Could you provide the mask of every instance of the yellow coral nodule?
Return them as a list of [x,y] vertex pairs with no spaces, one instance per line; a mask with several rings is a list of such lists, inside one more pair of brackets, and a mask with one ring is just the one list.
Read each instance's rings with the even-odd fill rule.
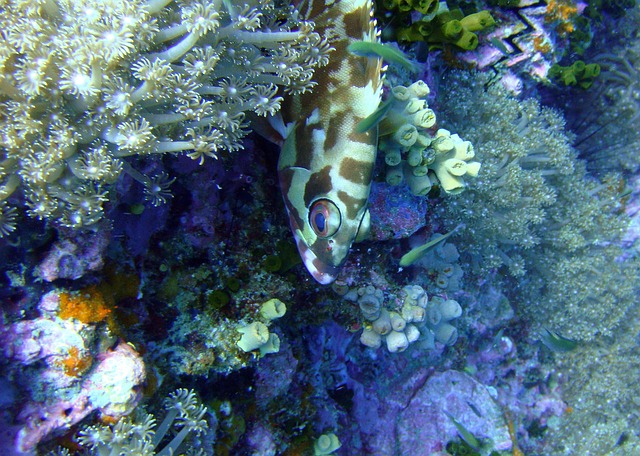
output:
[[287,309],[285,304],[277,298],[274,298],[267,301],[261,305],[260,310],[260,314],[265,320],[269,321],[274,320],[280,318],[285,315]]
[[436,115],[432,109],[427,108],[419,111],[413,115],[413,123],[421,128],[427,129],[434,126],[436,122]]
[[386,342],[388,351],[392,353],[402,352],[408,348],[409,344],[409,340],[404,332],[394,330],[389,333],[386,337]]
[[415,126],[411,124],[404,124],[394,133],[393,137],[395,141],[403,147],[410,147],[415,143],[418,138],[418,132]]
[[451,174],[458,177],[465,175],[467,172],[467,163],[462,160],[453,158],[445,161],[444,164],[445,169]]
[[328,455],[336,451],[341,447],[341,443],[338,438],[334,433],[322,434],[315,442],[314,445],[314,456],[323,456]]
[[242,333],[243,335],[236,345],[245,352],[249,352],[258,349],[269,341],[269,332],[267,326],[260,322],[254,322],[248,325],[238,328],[238,332]]
[[269,354],[278,353],[280,348],[280,340],[278,335],[274,333],[271,333],[267,342],[263,345],[259,347],[260,355],[261,357]]

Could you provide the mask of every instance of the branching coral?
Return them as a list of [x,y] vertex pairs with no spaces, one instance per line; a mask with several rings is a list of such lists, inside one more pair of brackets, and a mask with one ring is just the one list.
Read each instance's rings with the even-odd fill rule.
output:
[[250,1],[239,8],[228,2],[199,0],[180,2],[132,0],[127,2],[63,0],[32,3],[9,1],[0,6],[0,168],[1,236],[13,231],[13,213],[6,200],[21,204],[20,192],[25,197],[29,215],[75,228],[91,225],[103,217],[103,205],[108,199],[107,189],[123,171],[146,186],[148,196],[156,205],[167,199],[166,179],[158,186],[126,165],[126,156],[184,152],[197,161],[242,149],[242,139],[248,132],[247,112],[268,116],[280,110],[280,89],[296,94],[313,88],[313,69],[326,64],[332,46],[313,30],[313,24],[300,20],[298,11],[269,2]]
[[592,168],[599,172],[619,169],[634,172],[640,164],[638,149],[640,145],[640,131],[635,127],[640,119],[640,104],[638,100],[640,96],[640,48],[635,47],[616,53],[606,53],[598,55],[593,59],[603,67],[601,74],[602,90],[597,98],[588,101],[600,115],[587,115],[579,119],[580,141],[579,147],[585,158],[591,162]]
[[[442,104],[443,118],[472,139],[483,162],[482,171],[469,190],[447,202],[446,206],[451,216],[451,225],[465,223],[465,235],[470,236],[467,249],[487,268],[495,267],[506,264],[514,275],[522,275],[525,270],[519,251],[540,244],[541,227],[547,216],[548,207],[557,202],[557,190],[548,181],[551,176],[566,176],[574,172],[572,153],[563,130],[563,121],[555,112],[542,108],[532,99],[521,102],[508,96],[500,87],[492,86],[485,90],[481,80],[475,80],[477,75],[457,74],[455,85],[448,86]],[[472,123],[464,113],[474,116]]]
[[[640,52],[637,24],[640,18],[639,8],[631,8],[625,17],[614,22],[607,19],[606,28],[615,27],[616,34],[595,33],[589,52],[588,60],[600,66],[601,71],[592,88],[584,93],[571,92],[563,103],[569,125],[577,135],[576,145],[581,157],[586,160],[589,170],[600,175],[614,170],[630,173],[636,172],[640,164],[640,156],[637,152],[640,146],[640,132],[636,126],[640,118]],[[556,98],[561,99],[563,94]]]
[[[467,191],[457,197],[445,200],[443,214],[448,223],[462,224],[468,252],[484,274],[492,268],[506,267],[512,276],[523,277],[518,284],[523,311],[539,324],[548,326],[566,336],[588,341],[601,334],[610,334],[620,322],[637,291],[638,265],[615,260],[622,253],[618,245],[628,222],[620,213],[620,177],[607,175],[599,181],[587,175],[584,163],[578,161],[570,143],[571,137],[564,132],[564,120],[557,112],[542,107],[533,99],[518,101],[497,85],[487,87],[480,75],[452,74],[447,79],[443,106],[448,108],[455,99],[458,109],[441,117],[453,122],[455,127],[474,142],[479,157],[483,162],[482,172]],[[473,122],[469,122],[460,112],[473,113]]]
[[[158,455],[170,455],[177,454],[178,449],[185,440],[189,434],[197,435],[208,429],[209,425],[205,417],[208,409],[198,401],[194,391],[181,388],[170,394],[166,402],[167,413],[159,426],[155,428],[156,420],[151,414],[142,413],[135,419],[125,418],[112,425],[95,425],[86,427],[79,432],[78,440],[81,446],[90,450],[93,455],[133,455],[137,456]],[[180,430],[175,435],[163,448],[157,449],[172,427]]]

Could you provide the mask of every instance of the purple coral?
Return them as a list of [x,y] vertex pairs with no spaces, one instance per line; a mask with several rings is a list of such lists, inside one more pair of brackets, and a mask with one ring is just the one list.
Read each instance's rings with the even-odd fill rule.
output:
[[77,393],[69,398],[50,403],[31,401],[27,403],[19,414],[18,419],[24,424],[17,434],[15,444],[20,451],[28,451],[34,449],[38,443],[51,437],[52,434],[66,431],[79,422],[92,412],[97,411],[106,416],[117,418],[130,414],[141,399],[141,388],[146,376],[144,364],[138,353],[128,343],[120,342],[115,348],[102,354],[95,369],[81,381]]
[[45,258],[36,268],[35,275],[48,282],[58,279],[79,279],[88,272],[99,270],[103,265],[103,256],[110,240],[110,231],[106,230],[79,232],[72,232],[68,230],[60,230],[62,238],[55,242]]
[[21,426],[15,430],[15,450],[24,452],[33,450],[39,443],[69,429],[95,410],[105,416],[118,418],[130,414],[141,399],[141,387],[146,377],[145,367],[141,357],[131,345],[120,340],[114,348],[104,348],[101,352],[93,354],[89,347],[93,346],[97,335],[95,325],[82,323],[76,320],[67,320],[57,317],[58,292],[50,292],[41,299],[39,306],[40,316],[34,319],[19,321],[0,330],[0,347],[5,357],[12,362],[10,375],[22,386],[23,392],[27,397],[17,417]]

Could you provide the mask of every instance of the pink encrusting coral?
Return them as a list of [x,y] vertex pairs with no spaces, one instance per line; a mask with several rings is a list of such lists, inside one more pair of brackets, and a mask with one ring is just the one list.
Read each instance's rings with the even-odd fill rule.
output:
[[104,417],[119,418],[132,412],[141,398],[141,387],[146,377],[145,365],[141,357],[132,346],[121,340],[113,340],[110,347],[102,334],[97,330],[97,323],[85,323],[74,318],[65,319],[60,317],[60,292],[53,291],[42,297],[39,306],[40,316],[34,319],[18,321],[0,330],[0,344],[3,354],[11,363],[9,370],[12,376],[23,388],[26,399],[16,418],[21,425],[15,437],[15,448],[20,451],[32,451],[39,443],[68,430],[93,412],[97,412]]
[[58,278],[69,279],[78,279],[89,272],[101,269],[104,263],[103,256],[110,239],[110,232],[106,230],[73,233],[68,230],[61,230],[61,239],[55,242],[44,259],[36,268],[35,275],[50,283]]

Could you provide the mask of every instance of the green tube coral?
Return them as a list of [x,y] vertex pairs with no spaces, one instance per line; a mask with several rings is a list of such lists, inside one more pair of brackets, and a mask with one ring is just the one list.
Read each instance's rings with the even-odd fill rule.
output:
[[468,50],[468,51],[476,49],[479,43],[478,36],[474,33],[465,29],[462,34],[458,39],[452,43],[464,50]]
[[586,64],[582,60],[578,60],[569,66],[563,66],[556,64],[552,65],[549,70],[547,76],[550,79],[558,81],[567,86],[578,86],[584,89],[588,89],[593,83],[595,79],[600,73],[600,66],[594,63]]
[[465,16],[460,22],[462,26],[467,30],[471,32],[475,32],[483,30],[494,25],[495,25],[495,21],[487,9],[479,12]]
[[442,25],[441,30],[445,38],[450,41],[455,41],[461,38],[463,32],[463,28],[461,22],[457,20],[451,20]]

